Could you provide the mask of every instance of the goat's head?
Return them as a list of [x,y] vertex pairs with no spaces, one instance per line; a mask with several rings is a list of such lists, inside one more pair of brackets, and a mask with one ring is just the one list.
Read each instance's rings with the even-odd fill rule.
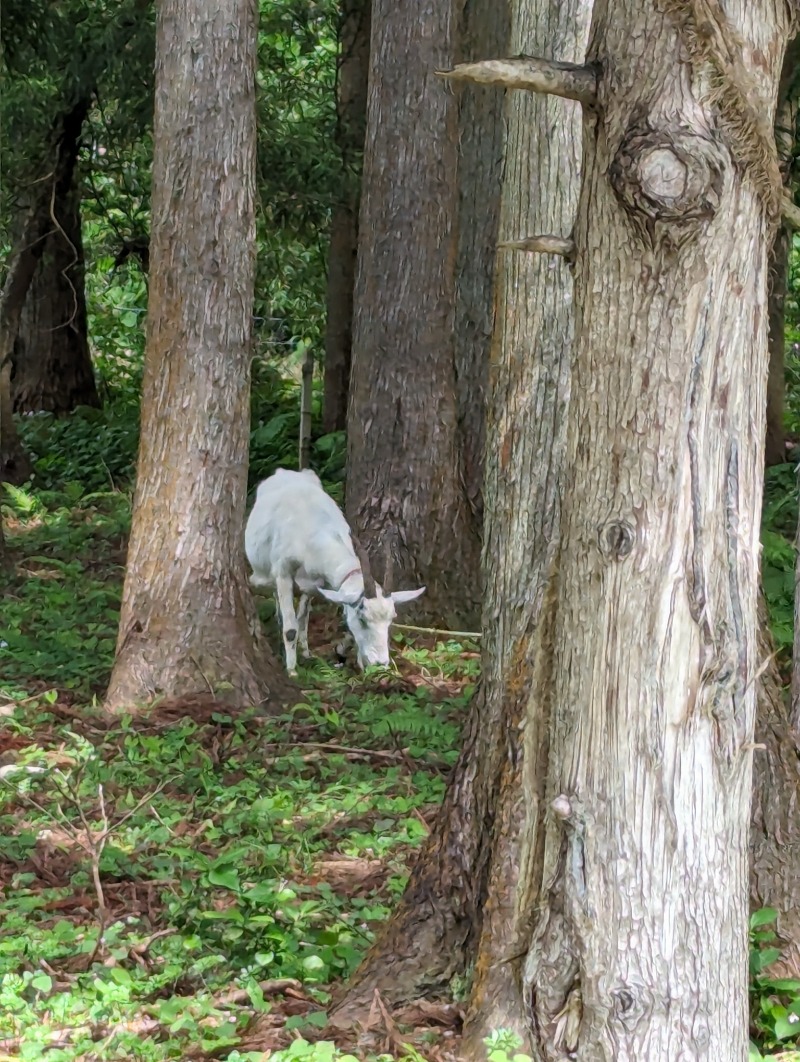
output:
[[337,591],[320,588],[320,593],[329,600],[343,606],[345,621],[355,642],[359,667],[363,669],[369,665],[389,665],[389,631],[396,614],[396,606],[417,598],[425,591],[425,587],[408,591],[390,591],[391,569],[391,555],[388,549],[385,582],[385,589],[377,584],[372,575],[367,554],[353,534],[354,548],[361,566],[361,587],[357,578],[350,579]]

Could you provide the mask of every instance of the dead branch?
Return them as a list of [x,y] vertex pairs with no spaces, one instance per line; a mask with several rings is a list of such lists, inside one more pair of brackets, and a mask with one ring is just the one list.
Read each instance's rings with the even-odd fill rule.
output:
[[589,65],[580,65],[524,56],[519,57],[458,64],[449,71],[436,71],[436,75],[449,80],[500,86],[509,89],[527,90],[545,94],[552,94],[579,101],[586,106],[594,106],[597,98],[598,72],[596,67]]
[[305,742],[275,742],[261,745],[261,749],[300,748],[307,748],[330,752],[334,754],[352,755],[367,758],[395,760],[399,758],[398,752],[392,751],[374,750],[343,746],[333,743]]
[[455,631],[435,628],[393,623],[392,629],[412,631],[422,633],[444,635],[453,638],[458,638],[462,637],[479,639],[483,636],[481,632]]

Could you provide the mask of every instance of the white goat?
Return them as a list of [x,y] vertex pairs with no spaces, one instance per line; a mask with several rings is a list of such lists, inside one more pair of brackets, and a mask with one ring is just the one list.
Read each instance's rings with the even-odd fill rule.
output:
[[[419,597],[426,588],[390,593],[388,587],[390,576],[386,575],[386,592],[373,580],[366,555],[357,544],[341,510],[324,490],[318,476],[310,470],[299,472],[280,469],[260,484],[245,530],[245,551],[253,572],[250,581],[254,587],[271,587],[275,590],[282,628],[288,673],[296,674],[297,642],[305,657],[309,657],[308,643],[309,595],[316,589],[327,599],[343,606],[345,621],[356,644],[359,667],[389,663],[389,630],[396,613],[395,606]],[[298,587],[301,597],[295,614],[293,585]]]

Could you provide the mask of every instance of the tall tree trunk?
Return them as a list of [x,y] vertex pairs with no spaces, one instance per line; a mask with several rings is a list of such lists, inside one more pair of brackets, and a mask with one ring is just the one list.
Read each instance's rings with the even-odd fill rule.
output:
[[339,40],[340,56],[338,65],[336,142],[341,155],[342,171],[342,197],[335,207],[332,216],[328,265],[323,412],[323,429],[326,433],[346,429],[351,362],[353,303],[357,251],[361,164],[364,144],[369,63],[371,0],[344,0],[342,5]]
[[[785,372],[784,368],[785,340],[785,302],[787,290],[789,253],[791,246],[791,234],[788,226],[784,221],[775,233],[769,260],[769,345],[770,353],[767,398],[765,462],[769,466],[786,462],[784,415]],[[800,83],[800,35],[787,48],[780,85],[775,124],[776,141],[785,185],[790,183],[795,143],[795,131]]]
[[0,304],[0,481],[20,482],[29,476],[30,465],[19,440],[12,416],[11,377],[11,361],[20,326],[24,304],[48,235],[52,228],[51,203],[65,195],[72,184],[82,126],[89,109],[90,99],[81,98],[55,120],[53,131],[54,152],[52,179],[40,182],[21,229],[20,237],[9,259]]
[[88,345],[84,274],[84,260],[80,208],[80,189],[73,185],[62,189],[52,203],[53,227],[47,239],[25,301],[12,360],[12,395],[15,412],[44,410],[58,414],[69,412],[79,405],[100,406]]
[[347,515],[368,549],[390,539],[394,546],[394,567],[398,586],[428,585],[428,593],[420,599],[421,613],[446,622],[474,622],[480,605],[478,526],[466,495],[460,440],[453,333],[457,233],[455,228],[458,109],[455,94],[435,77],[435,71],[452,63],[457,27],[454,0],[426,0],[420,5],[398,4],[390,0],[377,0],[373,3],[369,91],[355,304],[351,395],[348,413]]
[[[486,389],[496,308],[494,295],[496,250],[499,230],[505,132],[503,93],[467,85],[460,91],[458,181],[458,237],[454,329],[457,407],[464,478],[468,501],[481,529],[483,518],[483,475],[486,411]],[[509,53],[511,17],[509,0],[465,0],[458,59],[462,62]],[[531,187],[531,195],[539,194]]]
[[[683,76],[686,54],[701,69],[709,37],[698,37],[683,5],[670,5],[671,16],[626,2],[598,2],[590,56],[599,65],[574,76],[549,67],[537,81],[586,95],[597,68],[601,71],[598,106],[586,115],[586,165],[576,237],[577,335],[561,540],[553,604],[535,617],[545,629],[504,666],[491,658],[505,643],[489,649],[490,659],[525,709],[518,741],[510,713],[508,764],[493,833],[493,862],[471,1005],[472,1038],[500,1017],[523,1018],[535,1058],[671,1060],[683,1056],[745,1059],[747,1053],[746,982],[747,813],[751,778],[755,678],[761,662],[755,634],[762,433],[766,366],[766,250],[769,237],[762,197],[774,213],[778,193],[767,138],[755,147],[741,133],[765,134],[757,121],[744,124],[741,115],[770,111],[786,29],[782,9],[764,0],[755,19],[742,2],[730,5],[734,26],[719,30],[729,50],[710,57],[723,68],[718,125],[707,99],[693,97],[708,80]],[[725,65],[731,54],[748,77],[749,99],[741,99]],[[494,492],[487,476],[487,511],[497,511],[498,528],[511,519]],[[756,26],[757,37],[741,58],[736,43]],[[484,762],[471,761],[472,777],[483,778]],[[517,1001],[495,995],[502,981]],[[455,778],[463,785],[469,770],[461,762]],[[648,48],[631,52],[630,40],[648,41]]]
[[[747,858],[758,650],[757,645],[758,541],[763,462],[768,222],[777,213],[781,186],[769,128],[757,115],[771,115],[788,28],[784,5],[773,0],[740,0],[702,10],[716,32],[698,34],[696,6],[669,2],[664,10],[626,0],[597,0],[589,58],[600,65],[598,110],[586,112],[584,174],[576,232],[576,340],[556,618],[552,631],[553,690],[546,790],[550,811],[527,836],[523,858],[535,895],[520,982],[532,1014],[532,1038],[539,1057],[662,1062],[688,1056],[744,1060],[747,1056]],[[700,70],[715,70],[713,100]],[[520,795],[535,807],[536,788]],[[687,55],[697,76],[686,76]]]
[[250,704],[267,701],[279,689],[278,664],[256,637],[257,619],[245,579],[242,547],[248,455],[248,406],[255,251],[254,211],[256,0],[160,0],[158,6],[150,290],[138,474],[116,658],[106,703],[112,711],[161,695],[172,696],[207,694]]
[[[515,911],[511,881],[518,872],[516,840],[509,829],[498,837],[497,860],[492,859],[493,822],[499,807],[501,822],[520,813],[519,801],[506,799],[522,784],[517,772],[522,768],[520,721],[534,686],[523,670],[535,659],[542,634],[547,631],[545,589],[552,572],[559,517],[558,495],[565,440],[573,314],[571,274],[564,261],[531,254],[501,253],[497,264],[497,290],[481,313],[478,283],[472,289],[475,322],[488,322],[493,305],[497,312],[489,366],[485,489],[489,498],[482,563],[485,584],[483,678],[470,710],[460,754],[437,822],[414,867],[399,906],[339,1002],[333,1020],[345,1026],[368,1012],[376,987],[391,1004],[407,1001],[423,993],[446,994],[454,977],[463,976],[474,959],[484,917],[487,873],[492,866],[492,899],[485,912],[483,939],[510,942],[527,911]],[[507,129],[500,229],[504,241],[539,232],[568,236],[574,218],[580,179],[581,124],[578,106],[516,92],[505,95],[479,86],[465,90],[464,113],[474,115],[479,126],[461,139],[464,154],[482,151],[481,133],[492,139],[485,121]],[[526,0],[516,5],[508,50],[514,54],[544,49],[552,37],[559,42],[558,60],[577,61],[585,55],[591,0]],[[476,968],[474,1002],[490,1029],[521,1025],[518,996],[508,988],[508,963]],[[483,10],[485,38],[496,41],[510,28],[500,4]],[[467,157],[464,169],[471,174],[489,161]],[[487,221],[479,240],[462,239],[464,247],[490,237]],[[488,97],[503,103],[499,122]],[[464,215],[474,221],[477,210],[469,202]]]

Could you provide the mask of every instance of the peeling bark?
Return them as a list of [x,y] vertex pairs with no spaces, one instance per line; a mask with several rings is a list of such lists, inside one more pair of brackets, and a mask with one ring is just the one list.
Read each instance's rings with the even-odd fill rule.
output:
[[122,710],[160,695],[175,697],[209,693],[238,704],[275,704],[286,689],[277,662],[257,636],[257,617],[245,579],[243,549],[248,442],[248,409],[255,252],[254,212],[256,0],[161,0],[158,6],[150,290],[138,473],[116,657],[106,704],[109,710]]
[[435,77],[434,70],[453,61],[458,5],[451,0],[427,0],[411,7],[388,0],[374,0],[353,341],[353,363],[348,421],[348,464],[346,498],[347,518],[368,550],[377,555],[391,541],[397,587],[428,586],[415,611],[441,624],[474,622],[479,609],[479,530],[466,493],[460,441],[453,327],[455,298],[458,104],[453,91]]
[[326,310],[325,363],[323,405],[323,430],[327,432],[346,430],[351,361],[354,286],[356,270],[361,163],[364,144],[369,63],[371,0],[345,0],[342,6],[337,91],[337,122],[336,139],[342,161],[343,198],[335,207],[331,223]]

